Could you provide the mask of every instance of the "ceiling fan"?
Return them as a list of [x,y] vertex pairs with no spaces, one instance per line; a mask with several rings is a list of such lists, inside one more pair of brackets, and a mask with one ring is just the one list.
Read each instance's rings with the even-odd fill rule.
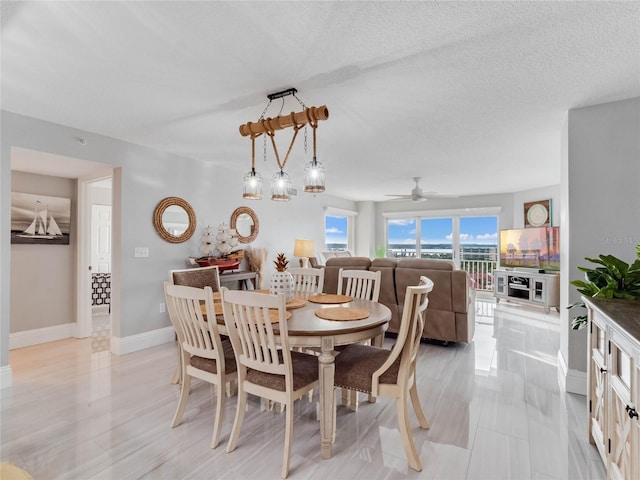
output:
[[393,195],[389,194],[385,196],[397,197],[389,200],[402,200],[409,199],[416,202],[421,201],[425,201],[431,198],[457,198],[457,196],[447,195],[440,195],[435,192],[423,192],[423,191],[419,184],[421,177],[413,177],[413,180],[416,184],[414,188],[412,189],[410,194],[400,195]]

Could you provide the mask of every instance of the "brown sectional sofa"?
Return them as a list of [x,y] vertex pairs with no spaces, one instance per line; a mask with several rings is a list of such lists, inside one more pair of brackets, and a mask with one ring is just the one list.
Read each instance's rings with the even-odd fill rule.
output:
[[381,271],[381,285],[379,301],[391,309],[392,317],[388,332],[398,333],[407,286],[418,284],[420,276],[426,276],[434,282],[434,289],[429,295],[429,305],[426,312],[425,325],[422,337],[426,339],[470,343],[473,338],[475,323],[475,294],[466,272],[462,270],[456,270],[453,262],[446,260],[418,259],[389,259],[383,258],[371,260],[365,257],[328,258],[325,268],[324,293],[336,293],[339,269],[346,269]]

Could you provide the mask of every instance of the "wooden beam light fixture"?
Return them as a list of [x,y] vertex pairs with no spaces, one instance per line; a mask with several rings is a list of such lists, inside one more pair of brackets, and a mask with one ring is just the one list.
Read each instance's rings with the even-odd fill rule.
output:
[[[266,162],[266,145],[269,136],[279,170],[273,175],[271,183],[271,199],[277,201],[288,201],[291,197],[291,180],[288,174],[283,172],[300,129],[305,127],[305,153],[306,151],[306,129],[308,124],[313,130],[313,159],[305,165],[305,184],[304,191],[310,193],[319,193],[325,191],[325,170],[323,165],[317,161],[316,152],[316,133],[318,122],[329,118],[329,112],[326,105],[318,107],[308,107],[296,96],[297,90],[292,88],[267,95],[269,101],[257,122],[248,122],[239,127],[240,134],[245,137],[250,137],[252,144],[252,157],[251,170],[244,175],[243,199],[262,199],[262,177],[255,169],[255,139],[263,134],[264,138],[264,156]],[[284,97],[293,95],[303,108],[301,112],[292,112],[288,115],[284,115],[273,118],[265,117],[266,112],[274,99],[283,98],[284,107]],[[275,141],[275,132],[281,130],[292,127],[293,135],[283,162],[280,159]]]

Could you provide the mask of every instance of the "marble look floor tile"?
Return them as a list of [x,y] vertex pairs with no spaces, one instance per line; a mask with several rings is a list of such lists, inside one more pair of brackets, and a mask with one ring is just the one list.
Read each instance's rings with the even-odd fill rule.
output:
[[477,433],[466,476],[467,479],[519,479],[523,480],[531,478],[531,467],[529,459],[529,445],[528,441],[483,428],[479,428]]
[[[339,406],[336,419],[337,430],[332,459],[324,460],[320,456],[317,399],[297,401],[289,479],[353,479],[357,480],[400,479],[602,479],[606,476],[601,459],[586,437],[586,397],[561,392],[557,382],[558,321],[555,315],[547,316],[500,304],[496,308],[488,298],[477,305],[475,340],[470,344],[420,345],[416,379],[420,400],[432,428],[422,431],[410,409],[411,430],[423,465],[422,473],[409,468],[400,439],[395,401],[381,398],[371,405],[362,397],[357,413]],[[285,415],[265,408],[258,398],[249,397],[245,419],[236,451],[225,452],[235,413],[236,397],[226,398],[221,442],[217,449],[209,449],[216,400],[208,384],[195,380],[181,426],[170,427],[181,387],[170,383],[177,357],[175,342],[122,356],[92,351],[91,340],[68,340],[10,351],[14,385],[0,392],[0,456],[27,470],[37,480],[171,480],[279,478],[282,463]],[[385,343],[388,348],[394,341],[388,338]]]

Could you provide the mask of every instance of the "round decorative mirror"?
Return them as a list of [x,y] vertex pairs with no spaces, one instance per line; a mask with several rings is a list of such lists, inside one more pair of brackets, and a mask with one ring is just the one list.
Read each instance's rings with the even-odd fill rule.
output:
[[158,203],[154,212],[153,223],[159,235],[168,242],[175,243],[181,243],[186,241],[192,236],[195,231],[196,225],[196,220],[194,211],[190,204],[182,198],[176,197],[167,197]]
[[259,224],[257,216],[251,208],[245,207],[239,207],[232,214],[230,222],[230,227],[235,229],[238,235],[238,239],[240,243],[250,243],[257,237],[259,230]]

